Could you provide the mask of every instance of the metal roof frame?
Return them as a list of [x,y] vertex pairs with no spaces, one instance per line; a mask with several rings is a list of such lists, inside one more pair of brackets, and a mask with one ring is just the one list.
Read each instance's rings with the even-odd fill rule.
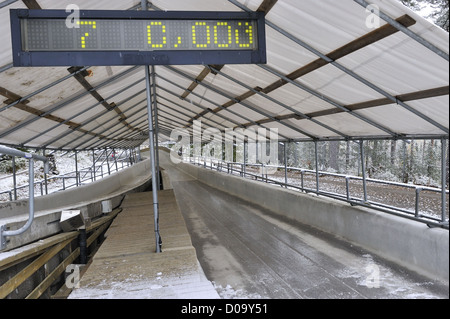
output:
[[[154,78],[151,98],[157,109],[155,125],[161,124],[161,139],[170,137],[171,129],[184,128],[193,134],[191,126],[197,120],[201,120],[203,125],[216,128],[223,133],[231,123],[234,128],[269,128],[276,126],[283,128],[279,135],[281,141],[316,141],[424,138],[425,139],[448,139],[448,123],[427,109],[422,110],[415,101],[421,101],[437,112],[441,110],[443,99],[449,95],[448,80],[433,88],[425,86],[399,94],[392,94],[338,60],[345,56],[357,54],[362,48],[370,50],[371,46],[399,32],[428,49],[435,56],[430,58],[448,62],[448,53],[434,43],[435,39],[413,30],[411,26],[422,21],[405,9],[403,18],[390,17],[390,10],[382,6],[379,15],[387,23],[333,51],[325,54],[290,30],[277,25],[277,15],[270,14],[277,6],[277,0],[253,0],[243,3],[238,0],[214,0],[223,3],[227,3],[241,10],[252,11],[247,4],[266,14],[266,25],[282,36],[282,41],[297,45],[319,59],[306,63],[298,63],[299,68],[288,74],[272,63],[253,66],[262,70],[258,75],[278,79],[262,89],[244,80],[234,72],[237,68],[232,65],[203,65],[197,76],[187,67],[160,66],[150,75]],[[0,107],[0,118],[6,116],[17,123],[5,129],[0,128],[0,143],[4,145],[56,150],[89,149],[121,145],[140,145],[143,141],[141,136],[149,131],[142,117],[134,119],[145,112],[143,91],[134,92],[141,82],[136,78],[119,89],[109,85],[127,78],[134,71],[138,72],[139,67],[133,67],[92,84],[86,75],[92,68],[87,66],[72,69],[72,73],[37,88],[31,93],[20,95],[25,89],[15,91],[11,86],[0,93],[9,98],[9,102]],[[329,65],[376,93],[372,99],[351,104],[346,103],[304,82],[303,78],[328,65]],[[418,128],[423,123],[428,125],[427,129],[407,132],[396,129],[372,116],[372,112],[390,105],[399,107],[416,119]],[[282,87],[288,90],[293,86],[322,105],[319,109],[305,112],[300,108],[277,98],[271,93]],[[86,89],[55,104],[35,107],[35,101],[43,95],[51,96],[62,86],[73,86],[71,79],[75,79]],[[356,133],[343,130],[332,121],[337,116],[349,115],[361,129]],[[0,79],[22,71],[0,61]],[[96,104],[83,104],[75,114],[73,106],[89,96],[96,98]],[[19,0],[8,0],[0,3],[0,10],[16,6]],[[233,90],[227,91],[210,79],[218,79],[219,83],[229,83]],[[106,102],[120,95],[124,106]],[[160,10],[165,0],[158,0],[158,6],[148,3],[149,9]],[[363,0],[347,0],[365,8],[370,4]],[[24,1],[27,7],[40,8],[38,1]],[[270,104],[284,111],[281,115],[270,110]],[[138,98],[142,93],[142,102],[130,104],[132,98]],[[45,119],[56,123],[42,128]],[[141,4],[133,5],[129,10],[141,10]],[[227,99],[225,103],[214,100],[211,96]],[[92,113],[89,118],[82,121],[75,121],[80,117],[85,117]],[[14,114],[24,119],[14,121]],[[322,133],[315,132],[315,127],[322,129]],[[103,111],[99,111],[99,104],[105,107]],[[60,116],[70,109],[66,116]],[[116,9],[114,2],[111,9]],[[429,32],[436,32],[430,27]]]

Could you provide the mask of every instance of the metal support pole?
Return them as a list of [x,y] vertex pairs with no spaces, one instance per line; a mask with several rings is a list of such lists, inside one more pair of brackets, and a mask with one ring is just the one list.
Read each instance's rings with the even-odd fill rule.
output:
[[111,173],[109,163],[109,157],[107,148],[105,148],[105,154],[106,160],[108,171],[108,175],[112,174]]
[[367,193],[366,176],[365,157],[364,146],[364,142],[362,139],[360,142],[360,150],[361,162],[361,166],[363,181],[364,203],[365,202],[367,202]]
[[151,95],[151,80],[149,66],[144,66],[145,71],[147,90],[147,108],[148,118],[149,132],[150,154],[151,159],[152,179],[153,200],[154,218],[154,227],[156,243],[156,252],[160,253],[162,244],[159,232],[159,214],[158,191],[158,185],[156,169],[156,162],[154,136],[153,119],[153,115]]
[[287,187],[288,182],[287,171],[287,142],[285,142],[284,145],[284,161],[285,177],[285,186],[287,189],[288,185]]
[[34,220],[34,163],[32,158],[28,158],[29,174],[29,216],[26,224],[19,229],[14,231],[7,231],[5,226],[0,226],[0,236],[1,238],[0,249],[5,249],[7,244],[6,237],[9,236],[16,236],[21,234],[28,230],[31,226]]
[[[431,43],[412,31],[390,17],[386,14],[381,11],[378,11],[378,16],[400,31],[404,33],[410,37],[430,50],[446,60],[449,61],[449,54],[440,49]],[[353,0],[360,5],[365,8],[367,8],[371,5],[367,1],[363,0]]]
[[29,217],[26,223],[20,228],[16,230],[8,231],[6,225],[0,226],[0,250],[6,248],[7,243],[6,236],[16,236],[21,234],[27,231],[31,226],[33,222],[34,218],[34,163],[33,159],[39,160],[44,162],[44,170],[47,174],[49,170],[48,159],[44,157],[28,153],[23,152],[13,149],[1,146],[0,147],[0,153],[6,154],[12,156],[19,156],[28,159],[29,171]]
[[247,143],[244,139],[244,165],[243,170],[244,178],[246,177],[246,173],[247,159],[247,155],[248,141]]
[[78,236],[80,251],[80,264],[87,264],[87,254],[88,256],[87,247],[87,240],[86,229],[80,229],[79,232],[79,238]]
[[155,129],[155,133],[156,163],[156,170],[158,185],[158,190],[161,190],[160,166],[159,155],[159,126],[158,111],[158,107],[156,97],[156,77],[155,68],[152,64],[151,69],[152,82],[153,98],[154,111]]
[[75,161],[75,167],[76,183],[77,188],[79,186],[79,182],[78,175],[79,177],[78,168],[78,160],[77,156],[78,152],[76,150],[74,155]]
[[92,150],[93,162],[93,178],[95,182],[96,180],[96,165],[95,152],[96,151]]
[[306,171],[302,170],[301,171],[301,188],[303,192],[304,190],[304,172]]
[[[48,195],[48,182],[47,177],[48,177],[46,172],[45,171],[44,169],[44,174],[45,190],[45,194]],[[46,153],[44,148],[43,151],[43,156],[46,157]]]
[[13,177],[14,193],[14,200],[17,200],[17,186],[16,171],[15,156],[12,156],[13,172]]
[[446,151],[447,145],[446,141],[443,137],[441,140],[441,177],[442,191],[441,196],[442,205],[441,203],[442,209],[442,214],[441,219],[442,223],[445,223],[446,219],[446,174],[447,176],[446,167]]
[[[162,243],[161,238],[159,232],[159,214],[158,193],[158,189],[156,177],[155,156],[154,134],[153,127],[153,115],[151,95],[151,82],[150,71],[149,66],[144,66],[145,71],[146,83],[147,105],[148,120],[149,132],[150,154],[151,159],[152,179],[153,200],[154,216],[154,225],[156,244],[156,252],[159,253],[161,252],[161,247]],[[147,0],[141,0],[142,11],[148,10],[148,5]]]
[[319,177],[318,160],[318,142],[316,141],[314,141],[315,149],[315,160],[316,178],[316,189],[317,195],[319,192]]
[[115,149],[113,147],[113,153],[112,153],[114,157],[114,162],[116,170],[117,173],[118,171],[117,157]]

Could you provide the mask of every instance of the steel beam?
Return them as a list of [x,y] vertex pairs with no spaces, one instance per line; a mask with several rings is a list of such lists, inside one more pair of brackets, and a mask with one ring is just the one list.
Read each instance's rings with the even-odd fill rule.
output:
[[[404,26],[396,21],[380,10],[376,11],[375,10],[371,12],[376,14],[382,19],[417,42],[424,46],[433,52],[447,61],[449,61],[449,54],[440,49],[425,39]],[[357,3],[363,7],[367,9],[371,4],[364,0],[353,0]]]
[[320,126],[324,127],[324,128],[333,132],[345,138],[348,138],[348,136],[341,132],[325,124],[321,123],[321,122],[310,117],[279,101],[271,97],[267,94],[260,90],[257,90],[234,78],[220,71],[215,69],[211,66],[209,66],[212,70],[233,82],[242,86],[254,93],[280,106],[286,109],[292,111],[296,115],[300,117],[311,121]]
[[[363,78],[354,72],[319,51],[300,39],[283,29],[279,27],[270,21],[266,20],[266,24],[289,39],[298,44],[304,48],[342,71],[365,85],[382,95],[391,100],[392,102],[401,106],[414,114],[424,120],[448,134],[449,133],[449,129],[422,113],[403,102],[398,100],[394,96],[367,80]],[[242,9],[246,11],[252,11],[244,5],[235,0],[227,0],[234,4]]]
[[[273,116],[244,102],[236,100],[236,102],[249,109],[255,112],[260,114],[265,117],[273,119],[273,121],[281,124],[288,128],[316,140],[317,137],[294,126],[288,123],[278,120]],[[218,94],[230,99],[234,99],[234,98],[214,87],[201,82],[199,84],[212,91]],[[170,66],[164,66],[168,69],[183,76],[192,80],[190,76]],[[230,111],[226,107],[225,110]],[[240,117],[244,117],[241,114]],[[262,126],[257,124],[255,125]],[[253,122],[255,121],[250,120]]]

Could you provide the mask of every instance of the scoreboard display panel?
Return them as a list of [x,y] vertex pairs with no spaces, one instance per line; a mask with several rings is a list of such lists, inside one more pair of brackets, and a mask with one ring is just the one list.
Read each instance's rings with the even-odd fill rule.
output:
[[227,12],[213,12],[109,11],[80,11],[80,17],[74,20],[63,10],[26,10],[11,10],[11,17],[14,66],[21,66],[124,65],[189,64],[245,64],[266,63],[265,34],[265,22],[263,13]]

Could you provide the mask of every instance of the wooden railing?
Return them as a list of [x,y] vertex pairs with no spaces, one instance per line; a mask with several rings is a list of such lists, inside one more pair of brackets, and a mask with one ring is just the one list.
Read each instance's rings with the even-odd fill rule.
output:
[[[9,296],[9,295],[55,256],[79,238],[80,231],[74,231],[70,232],[62,233],[42,240],[40,241],[9,252],[0,253],[0,272],[1,272],[37,256],[39,256],[0,287],[0,300]],[[75,261],[80,255],[80,248],[77,240],[77,248],[72,251],[72,247],[68,248],[71,253],[49,273],[44,278],[26,297],[26,299],[37,299],[42,296],[49,287],[65,272],[67,267]],[[106,231],[114,219],[123,209],[119,208],[107,215],[99,218],[92,222],[91,226],[86,228],[86,232],[89,236],[86,241],[86,246],[90,247],[100,235]],[[2,253],[5,258],[1,258]]]

